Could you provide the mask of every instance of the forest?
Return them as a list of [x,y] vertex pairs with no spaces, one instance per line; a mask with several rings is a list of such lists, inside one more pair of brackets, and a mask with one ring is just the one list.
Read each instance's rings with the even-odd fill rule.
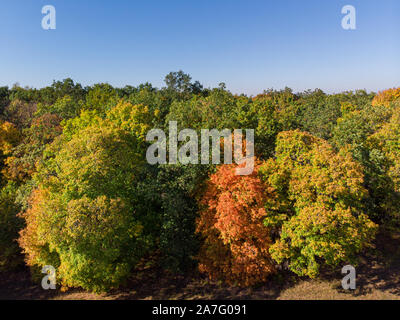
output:
[[[300,277],[317,278],[323,270],[358,264],[361,255],[371,249],[378,235],[398,235],[400,231],[400,88],[391,88],[377,93],[361,90],[330,94],[318,89],[295,93],[289,88],[265,91],[255,96],[232,94],[222,82],[216,88],[206,88],[182,71],[168,73],[161,89],[149,83],[118,88],[104,82],[85,87],[69,78],[40,89],[18,86],[0,88],[0,273],[10,273],[27,267],[40,286],[43,266],[53,266],[57,272],[57,285],[63,288],[81,288],[90,292],[107,292],[124,284],[140,264],[155,265],[175,275],[196,270],[210,279],[229,285],[248,287],[268,283],[271,278],[287,272]],[[169,121],[177,121],[178,129],[191,128],[200,134],[201,129],[254,129],[255,165],[251,175],[235,175],[238,164],[148,164],[145,153],[150,144],[145,136],[153,127],[168,131]]]

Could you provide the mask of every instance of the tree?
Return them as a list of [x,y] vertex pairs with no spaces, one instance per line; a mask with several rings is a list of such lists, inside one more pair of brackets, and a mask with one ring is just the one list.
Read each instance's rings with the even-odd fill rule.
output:
[[166,118],[166,122],[173,121],[177,121],[180,128],[190,128],[198,130],[207,128],[214,129],[236,128],[236,118],[234,113],[237,99],[229,92],[221,89],[215,89],[206,97],[194,96],[189,100],[184,101],[176,100],[171,104],[170,111]]
[[14,148],[5,161],[6,167],[3,171],[3,173],[8,180],[19,183],[23,183],[31,179],[33,174],[36,172],[36,165],[41,160],[43,151],[47,144],[51,143],[55,138],[61,134],[62,130],[60,123],[61,119],[56,114],[44,114],[43,116],[33,119],[32,124],[29,128],[24,129],[22,133],[22,141]]
[[17,145],[20,140],[20,132],[16,129],[14,125],[8,122],[4,122],[0,120],[0,271],[8,271],[20,265],[22,261],[19,248],[17,243],[18,233],[22,227],[22,220],[17,217],[17,215],[19,208],[16,202],[16,186],[13,184],[8,182],[1,174],[4,166],[4,161],[11,152],[13,147]]
[[[19,131],[12,123],[6,122],[0,120],[0,173],[1,173],[4,167],[4,160],[9,156],[12,151],[13,147],[14,147],[20,142],[21,136]],[[3,181],[1,174],[0,175],[0,187],[3,186]]]
[[2,155],[6,155],[10,153],[12,149],[20,140],[21,135],[19,131],[12,123],[0,120],[0,154]]
[[376,177],[375,181],[382,182],[374,188],[381,192],[376,194],[381,199],[380,204],[381,213],[380,220],[388,229],[397,230],[400,224],[400,160],[399,156],[400,152],[400,108],[396,108],[390,120],[386,123],[375,133],[368,138],[367,143],[374,160],[380,164],[379,181]]
[[388,107],[394,103],[400,103],[400,88],[394,88],[386,90],[385,90],[378,93],[374,98],[372,102],[372,106],[377,106],[382,105]]
[[157,123],[159,112],[157,109],[151,112],[148,107],[141,104],[137,105],[132,105],[131,103],[120,100],[116,106],[107,112],[106,117],[111,123],[117,127],[132,133],[140,141],[144,142],[148,131],[153,128],[153,123]]
[[336,97],[327,95],[321,90],[318,89],[314,91],[309,91],[303,94],[299,102],[301,106],[300,119],[300,124],[299,128],[316,136],[327,140],[330,139],[332,131],[337,119],[341,116],[341,108],[340,103]]
[[160,218],[160,245],[161,259],[163,267],[173,272],[184,272],[196,265],[195,260],[199,247],[199,241],[195,231],[198,214],[197,194],[203,189],[205,180],[208,176],[209,166],[187,165],[178,164],[174,165],[164,165],[159,167],[157,171],[157,178],[156,182],[158,195],[160,195],[160,208],[159,212]]
[[271,157],[274,152],[277,134],[281,131],[295,129],[299,126],[297,118],[299,106],[297,102],[298,98],[288,87],[284,90],[278,91],[270,90],[253,98],[248,111],[244,110],[239,113],[239,121],[241,127],[251,128],[255,128],[255,138],[256,142],[255,146],[257,155],[262,159],[267,159]]
[[339,118],[336,126],[333,131],[332,141],[337,149],[346,148],[350,151],[354,159],[362,165],[364,177],[364,186],[368,191],[368,198],[363,202],[365,203],[364,210],[373,221],[382,225],[388,225],[393,216],[390,212],[393,212],[393,207],[398,203],[395,199],[393,180],[387,175],[387,161],[382,151],[375,147],[369,141],[369,137],[379,131],[389,120],[393,113],[393,109],[383,106],[373,106],[370,104],[361,109],[349,110],[344,113],[343,117]]
[[166,75],[165,80],[164,80],[167,86],[167,89],[178,92],[178,93],[189,92],[191,87],[191,76],[187,74],[186,74],[181,70],[177,72],[170,72],[170,73]]
[[288,262],[289,267],[295,274],[315,277],[318,273],[321,265],[336,266],[341,262],[357,263],[358,253],[370,244],[374,237],[377,227],[363,212],[363,200],[368,192],[363,187],[363,176],[361,166],[353,161],[351,155],[347,152],[335,153],[332,147],[325,141],[309,134],[298,131],[281,132],[278,136],[275,159],[270,159],[259,169],[264,180],[270,184],[278,194],[280,205],[266,210],[265,226],[271,229],[274,236],[274,242],[269,251],[273,259],[278,263]]
[[0,119],[1,119],[5,116],[3,115],[4,113],[5,108],[9,103],[9,91],[8,87],[0,87]]
[[400,192],[400,156],[399,158],[400,150],[400,108],[396,108],[389,122],[382,126],[380,130],[370,137],[370,142],[374,142],[378,144],[377,146],[383,151],[390,162],[391,166],[389,170],[389,174],[394,181],[396,186],[396,192]]
[[185,73],[181,70],[177,72],[171,72],[167,74],[164,80],[166,84],[166,90],[172,93],[175,99],[179,100],[183,99],[184,100],[191,98],[192,93],[193,94],[197,95],[202,93],[203,87],[199,81],[191,82],[192,79],[190,75]]
[[16,99],[17,100],[12,100],[10,104],[6,108],[4,112],[6,121],[13,123],[18,129],[21,129],[29,127],[34,116],[37,110],[37,104],[34,102],[26,102],[22,100]]
[[197,231],[202,237],[203,242],[199,255],[199,265],[200,271],[207,273],[212,280],[223,280],[231,284],[235,283],[246,286],[266,281],[275,270],[269,251],[271,243],[270,230],[263,225],[266,214],[265,205],[275,203],[274,191],[263,183],[258,176],[257,168],[248,176],[236,176],[236,165],[221,165],[215,174],[211,175],[209,182],[200,203],[201,207],[200,216],[197,221]]
[[39,104],[37,114],[42,115],[46,113],[52,113],[57,115],[63,119],[68,119],[73,118],[79,115],[79,113],[83,107],[83,101],[81,100],[77,102],[72,99],[69,95],[64,96],[64,97],[57,99],[55,103],[51,105]]
[[115,106],[119,100],[118,92],[110,85],[106,83],[102,83],[100,84],[95,84],[94,86],[87,88],[88,92],[86,96],[85,109],[90,110],[96,110],[101,114],[105,114],[105,112]]
[[139,210],[146,206],[140,204],[142,200],[137,181],[143,160],[137,149],[137,144],[133,136],[123,130],[104,125],[99,127],[88,127],[76,133],[69,142],[57,138],[45,153],[46,157],[35,176],[38,188],[33,192],[30,207],[23,215],[27,225],[21,234],[20,244],[26,254],[28,266],[39,267],[49,264],[57,268],[57,276],[64,286],[80,287],[95,291],[103,291],[117,286],[127,278],[131,269],[148,251],[155,242],[143,227],[151,224],[151,215]]
[[10,184],[0,190],[0,271],[10,271],[21,265],[23,261],[17,241],[19,232],[23,226],[23,221],[17,215],[19,209],[15,202],[15,187]]

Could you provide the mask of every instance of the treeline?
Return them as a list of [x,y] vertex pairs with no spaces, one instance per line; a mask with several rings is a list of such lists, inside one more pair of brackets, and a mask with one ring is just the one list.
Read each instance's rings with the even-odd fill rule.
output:
[[[8,272],[27,264],[36,276],[44,265],[56,267],[58,283],[66,287],[81,287],[94,291],[105,291],[119,286],[132,274],[140,262],[156,263],[173,273],[198,268],[211,278],[245,286],[267,281],[271,275],[285,269],[302,276],[316,277],[322,268],[356,263],[360,254],[372,245],[377,232],[399,233],[400,226],[400,89],[390,89],[377,94],[362,91],[327,94],[320,90],[295,93],[288,88],[279,91],[269,90],[254,97],[231,94],[222,82],[217,88],[206,88],[181,71],[167,74],[164,88],[158,89],[148,83],[134,87],[115,88],[108,84],[98,84],[85,88],[70,79],[54,82],[51,86],[40,89],[0,87],[0,270]],[[153,128],[168,130],[168,122],[178,121],[178,128],[255,129],[256,168],[250,176],[235,175],[236,165],[149,165],[146,160],[146,133]]]

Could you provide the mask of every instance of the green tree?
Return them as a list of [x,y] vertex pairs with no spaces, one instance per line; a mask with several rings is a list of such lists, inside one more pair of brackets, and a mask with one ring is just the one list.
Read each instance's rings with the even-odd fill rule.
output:
[[396,204],[393,181],[387,174],[387,168],[388,164],[383,152],[368,142],[369,137],[378,131],[388,122],[393,112],[393,110],[384,106],[373,106],[369,104],[358,110],[350,111],[344,114],[344,116],[338,119],[337,124],[333,131],[332,141],[337,149],[346,148],[352,153],[354,159],[362,165],[364,176],[364,186],[368,191],[369,195],[365,202],[365,211],[374,222],[381,224],[386,224],[390,222],[392,215],[389,213]]
[[88,94],[87,92],[85,104],[85,109],[90,110],[97,110],[100,114],[104,114],[108,110],[115,106],[119,100],[118,91],[110,85],[106,83],[102,83],[100,84],[95,84],[94,86],[87,88]]
[[19,247],[17,241],[19,235],[18,233],[23,226],[23,220],[18,217],[19,208],[15,201],[16,194],[15,193],[15,187],[10,184],[0,190],[0,271],[10,271],[21,265],[23,261],[20,248]]
[[79,131],[68,141],[56,139],[45,154],[47,158],[41,165],[35,178],[37,182],[38,189],[33,193],[30,207],[24,215],[27,226],[21,234],[20,243],[27,256],[27,261],[30,266],[42,266],[49,263],[57,268],[62,285],[75,287],[79,286],[89,290],[102,291],[116,287],[128,277],[130,271],[154,244],[154,240],[144,227],[152,224],[147,213],[140,210],[144,208],[138,186],[138,180],[140,169],[144,162],[143,157],[138,151],[137,143],[132,135],[120,129],[104,125],[99,127],[89,127]]
[[5,108],[9,103],[9,91],[8,87],[0,87],[0,118],[1,120],[4,116],[4,112]]

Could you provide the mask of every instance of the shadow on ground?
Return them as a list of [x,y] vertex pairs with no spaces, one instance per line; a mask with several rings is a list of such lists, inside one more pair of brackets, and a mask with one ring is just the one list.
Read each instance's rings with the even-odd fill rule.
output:
[[341,270],[324,272],[320,278],[314,280],[298,278],[289,273],[283,274],[273,279],[263,286],[252,288],[242,288],[231,286],[226,286],[216,282],[211,282],[201,274],[191,274],[174,276],[156,268],[138,270],[125,286],[106,294],[93,294],[80,289],[74,289],[63,292],[59,290],[43,290],[39,284],[32,282],[29,271],[25,270],[11,274],[0,274],[0,299],[73,299],[77,300],[86,299],[94,300],[101,299],[111,300],[120,299],[144,299],[148,300],[155,299],[179,300],[216,299],[224,300],[237,299],[260,299],[311,300],[322,299],[326,300],[337,299],[341,300],[354,299],[366,299],[381,300],[393,299],[400,300],[400,237],[391,237],[380,235],[377,240],[374,250],[362,257],[360,265],[356,267],[357,273],[357,289],[348,291],[342,289],[341,284],[342,275]]

